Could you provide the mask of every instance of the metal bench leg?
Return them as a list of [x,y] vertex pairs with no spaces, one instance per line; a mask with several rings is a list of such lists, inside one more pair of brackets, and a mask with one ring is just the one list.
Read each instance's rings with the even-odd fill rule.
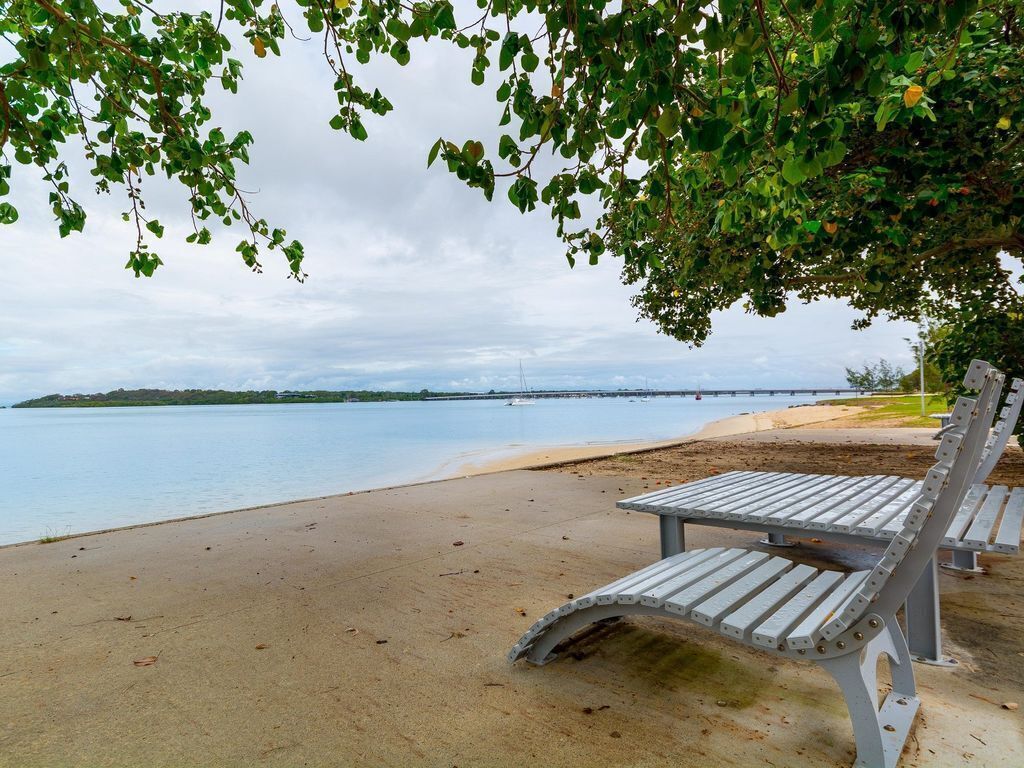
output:
[[663,559],[685,551],[684,519],[671,515],[659,515],[661,547],[661,558]]
[[984,573],[984,570],[978,565],[977,552],[966,550],[957,550],[955,549],[951,551],[952,558],[950,563],[942,563],[941,567],[954,571],[978,573]]
[[[844,695],[852,722],[857,750],[855,768],[895,768],[919,707],[909,651],[897,624],[894,619],[886,623],[886,630],[873,639],[862,651],[820,662],[836,681]],[[887,655],[892,674],[893,688],[879,709],[878,703],[877,678],[877,658],[883,654]]]
[[938,666],[956,666],[956,660],[942,656],[937,564],[933,556],[908,596],[905,606],[905,617],[907,628],[907,640],[911,654],[915,661]]
[[555,659],[554,649],[588,625],[629,615],[666,615],[662,609],[636,604],[627,605],[615,604],[597,604],[557,619],[545,633],[538,638],[530,648],[525,657],[532,664],[543,665]]
[[780,547],[791,547],[795,545],[787,541],[785,534],[779,533],[769,533],[767,537],[760,540],[760,543],[764,545]]

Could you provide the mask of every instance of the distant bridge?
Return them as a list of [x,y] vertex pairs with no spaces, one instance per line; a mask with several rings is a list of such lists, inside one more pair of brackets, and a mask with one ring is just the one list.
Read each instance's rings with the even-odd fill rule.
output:
[[[509,392],[434,396],[423,398],[432,401],[509,399],[515,397],[528,397],[532,399],[551,398],[626,397],[631,398],[652,397],[694,397],[698,391],[693,389],[659,390],[633,389],[629,390],[533,391],[525,394]],[[708,397],[763,396],[782,396],[857,395],[864,394],[864,390],[838,387],[798,388],[751,388],[700,390],[702,395]]]

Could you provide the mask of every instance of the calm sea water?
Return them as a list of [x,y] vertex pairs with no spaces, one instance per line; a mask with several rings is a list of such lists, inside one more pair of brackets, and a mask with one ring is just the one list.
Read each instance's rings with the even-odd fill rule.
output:
[[451,475],[463,462],[487,460],[541,447],[667,439],[692,433],[707,422],[748,411],[782,408],[814,398],[780,397],[664,398],[632,402],[625,398],[540,400],[528,407],[506,407],[503,401],[444,402],[0,410],[0,544],[356,490]]

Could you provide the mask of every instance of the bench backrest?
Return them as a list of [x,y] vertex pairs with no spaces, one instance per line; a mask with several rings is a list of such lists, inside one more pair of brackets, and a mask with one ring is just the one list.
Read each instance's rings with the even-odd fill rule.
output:
[[923,482],[921,493],[906,515],[902,530],[894,538],[859,590],[847,600],[822,631],[829,640],[860,619],[869,609],[882,615],[895,612],[905,601],[915,583],[933,556],[953,517],[960,507],[974,478],[996,410],[1003,379],[1002,374],[986,362],[974,360],[964,380],[965,388],[979,390],[978,400],[962,397],[958,399],[951,416],[952,427],[944,436],[936,452],[937,462],[928,472]]
[[986,442],[974,483],[984,483],[1002,455],[1009,440],[1015,429],[1024,401],[1024,393],[1020,392],[1024,384],[1024,380],[1014,378],[999,417]]

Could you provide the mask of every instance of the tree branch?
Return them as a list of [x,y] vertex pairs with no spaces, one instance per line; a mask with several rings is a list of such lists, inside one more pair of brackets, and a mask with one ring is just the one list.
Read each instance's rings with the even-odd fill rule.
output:
[[10,131],[10,119],[11,121],[10,105],[7,98],[3,80],[0,78],[0,107],[3,113],[3,130],[0,134],[0,151],[4,147],[8,139]]
[[1004,235],[994,235],[949,242],[923,252],[919,255],[922,261],[947,255],[964,249],[999,248],[1005,250],[1017,250],[1024,249],[1024,233],[1018,232],[1011,232]]

